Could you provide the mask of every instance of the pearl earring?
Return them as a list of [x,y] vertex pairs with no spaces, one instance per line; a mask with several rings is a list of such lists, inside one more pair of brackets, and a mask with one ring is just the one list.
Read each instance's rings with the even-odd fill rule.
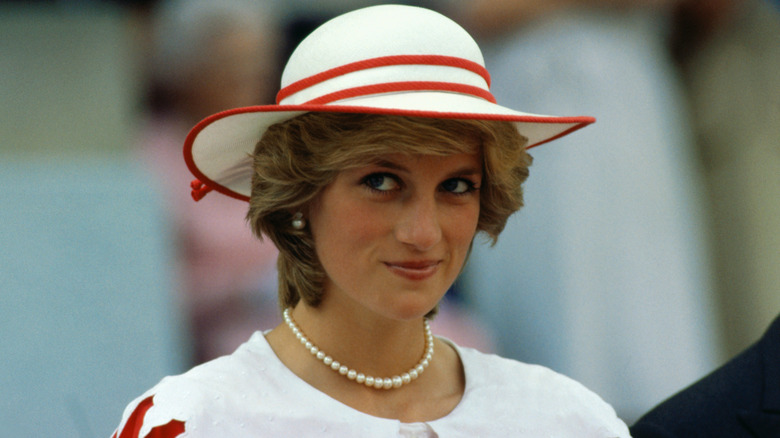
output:
[[301,230],[306,226],[306,222],[301,212],[298,212],[293,215],[293,218],[291,222],[292,226],[295,230]]

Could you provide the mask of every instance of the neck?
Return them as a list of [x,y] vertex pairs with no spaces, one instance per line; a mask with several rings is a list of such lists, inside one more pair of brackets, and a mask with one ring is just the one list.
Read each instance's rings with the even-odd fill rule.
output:
[[[426,343],[422,318],[408,321],[398,321],[357,312],[337,312],[324,306],[314,308],[301,303],[291,313],[292,317],[297,325],[306,335],[312,343],[341,363],[360,372],[377,376],[393,376],[406,371],[420,361],[424,351]],[[316,366],[323,366],[311,358],[312,364]],[[307,351],[298,344],[298,347],[303,352]]]

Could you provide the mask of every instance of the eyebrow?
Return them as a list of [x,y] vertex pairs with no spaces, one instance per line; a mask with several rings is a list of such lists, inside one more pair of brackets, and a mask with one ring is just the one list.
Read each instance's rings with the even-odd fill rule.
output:
[[[482,171],[481,167],[468,165],[448,173],[447,178],[470,175],[470,176],[477,175],[481,175]],[[395,162],[381,158],[372,162],[372,165],[380,167],[384,167],[389,169],[407,173],[410,173],[409,169]]]
[[384,159],[378,159],[371,162],[371,165],[388,168],[389,169],[406,172],[408,173],[409,171],[407,168],[395,162]]

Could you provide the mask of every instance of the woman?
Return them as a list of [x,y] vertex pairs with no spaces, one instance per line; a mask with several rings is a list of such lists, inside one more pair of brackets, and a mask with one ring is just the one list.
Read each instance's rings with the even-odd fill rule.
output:
[[495,240],[509,216],[522,205],[521,183],[526,179],[530,158],[523,149],[565,134],[594,121],[587,117],[560,118],[525,114],[496,105],[488,90],[489,78],[476,43],[456,24],[435,12],[407,6],[383,5],[350,12],[323,25],[299,45],[286,66],[277,105],[237,109],[212,116],[195,127],[185,142],[185,158],[198,180],[193,185],[196,200],[212,190],[249,202],[248,218],[256,234],[270,238],[279,249],[279,294],[285,322],[269,332],[257,333],[236,352],[161,382],[128,406],[116,437],[223,436],[538,436],[627,437],[629,432],[608,404],[576,382],[546,369],[480,353],[432,336],[426,322],[462,268],[478,230]]

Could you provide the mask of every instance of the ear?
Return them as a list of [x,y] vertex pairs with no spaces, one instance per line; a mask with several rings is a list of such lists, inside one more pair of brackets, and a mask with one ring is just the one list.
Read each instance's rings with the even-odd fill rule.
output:
[[312,216],[312,215],[316,215],[319,209],[320,201],[319,203],[320,196],[318,195],[312,199],[307,201],[307,202],[296,207],[295,212],[301,212],[308,221]]

